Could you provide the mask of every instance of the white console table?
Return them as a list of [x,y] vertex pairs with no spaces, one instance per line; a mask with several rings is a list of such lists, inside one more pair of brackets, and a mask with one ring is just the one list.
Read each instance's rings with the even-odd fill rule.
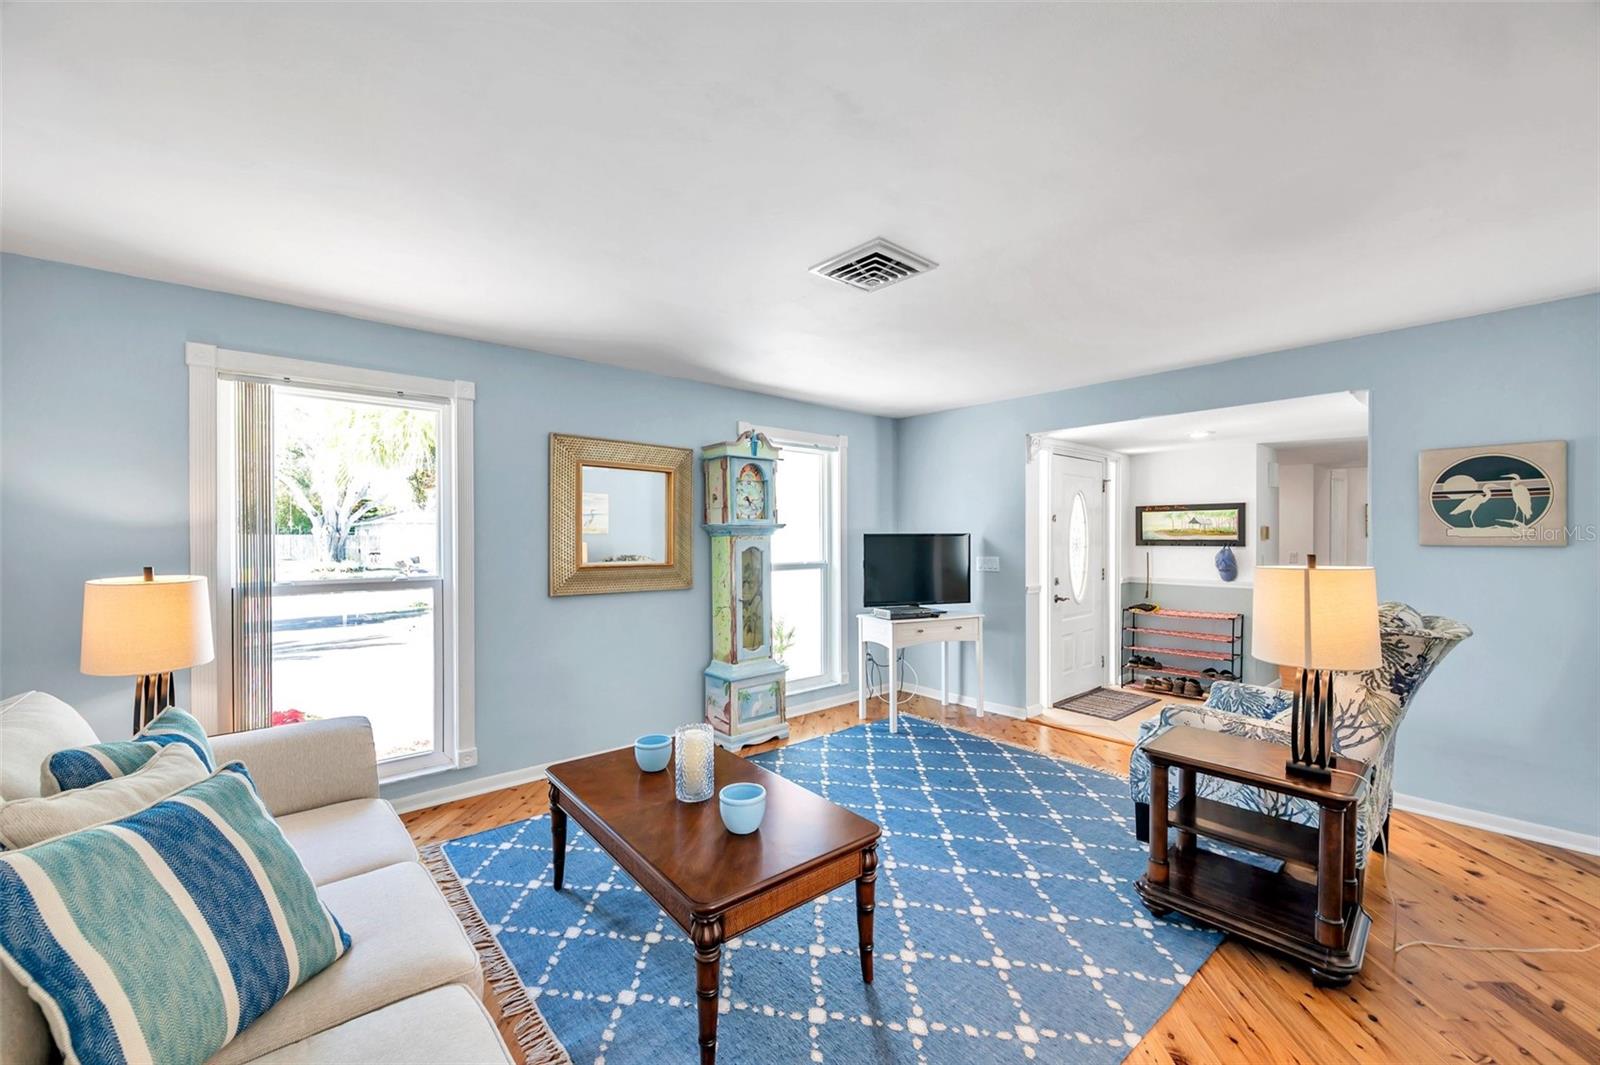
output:
[[971,642],[975,644],[977,672],[976,710],[980,718],[984,713],[983,676],[983,615],[976,613],[947,613],[935,618],[888,620],[866,612],[858,615],[858,717],[865,719],[868,694],[867,669],[867,645],[874,642],[888,651],[888,696],[891,733],[898,729],[899,651],[907,647],[936,642],[941,643],[941,700],[944,705],[949,703],[948,677],[949,647],[950,643]]

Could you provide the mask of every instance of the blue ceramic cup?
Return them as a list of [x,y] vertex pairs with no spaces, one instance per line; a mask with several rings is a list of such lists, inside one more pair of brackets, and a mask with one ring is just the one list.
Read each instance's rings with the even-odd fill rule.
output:
[[719,807],[722,820],[730,832],[741,835],[753,833],[759,828],[764,816],[766,805],[766,789],[760,784],[740,782],[724,786],[719,793]]
[[634,746],[636,762],[641,770],[647,772],[657,772],[665,769],[669,762],[672,752],[672,736],[663,734],[646,734],[637,739]]

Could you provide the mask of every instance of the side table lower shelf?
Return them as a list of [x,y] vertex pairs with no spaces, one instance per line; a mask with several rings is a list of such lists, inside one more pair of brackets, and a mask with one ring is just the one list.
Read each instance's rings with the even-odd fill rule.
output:
[[1317,885],[1293,877],[1288,866],[1276,873],[1199,847],[1187,849],[1175,842],[1168,849],[1169,882],[1165,885],[1152,884],[1147,877],[1141,877],[1135,887],[1148,908],[1158,914],[1175,910],[1310,965],[1318,982],[1343,985],[1362,968],[1371,923],[1358,898],[1344,907],[1347,936],[1343,949],[1322,948],[1308,939],[1305,930],[1315,922]]

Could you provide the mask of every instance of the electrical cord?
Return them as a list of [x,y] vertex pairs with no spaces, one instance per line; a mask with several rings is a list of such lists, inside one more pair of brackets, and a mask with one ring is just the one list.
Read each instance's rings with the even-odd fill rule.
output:
[[[868,702],[877,699],[887,703],[887,678],[883,678],[881,691],[879,679],[882,671],[886,671],[886,664],[879,663],[870,651],[867,656],[868,670]],[[897,703],[902,703],[908,698],[915,698],[914,692],[908,696],[906,684],[906,673],[908,669],[915,680],[914,686],[920,686],[920,677],[913,666],[906,661],[904,650],[898,653],[898,662],[901,682],[897,692]]]
[[[887,702],[887,678],[882,675],[886,670],[886,665],[878,662],[869,652],[868,659],[868,702],[875,699]],[[915,694],[908,694],[906,670],[910,669],[912,676],[916,676],[916,671],[905,659],[903,650],[899,655],[900,683],[897,693],[897,702],[913,697]]]
[[[1379,841],[1382,845],[1384,891],[1391,910],[1391,955],[1397,960],[1400,953],[1412,947],[1430,947],[1440,949],[1492,953],[1535,954],[1563,953],[1584,954],[1600,948],[1600,941],[1585,947],[1507,946],[1449,943],[1419,939],[1400,943],[1399,938],[1400,911],[1395,898],[1389,873],[1390,847],[1387,835],[1388,827],[1385,823],[1379,829]],[[1330,767],[1332,772],[1359,779],[1365,779],[1366,774]]]

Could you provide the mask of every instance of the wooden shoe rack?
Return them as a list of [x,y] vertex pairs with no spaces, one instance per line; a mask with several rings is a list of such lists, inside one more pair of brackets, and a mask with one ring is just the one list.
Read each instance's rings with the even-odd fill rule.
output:
[[[1154,611],[1143,611],[1124,608],[1123,615],[1122,662],[1123,667],[1122,684],[1129,685],[1149,676],[1194,678],[1205,692],[1218,677],[1204,673],[1205,668],[1230,671],[1236,679],[1242,680],[1244,655],[1244,615],[1235,613],[1162,609]],[[1160,667],[1133,663],[1134,655],[1157,659]],[[1181,660],[1182,665],[1172,664],[1171,659]],[[1179,641],[1175,647],[1168,641]],[[1176,622],[1170,625],[1156,622]]]

